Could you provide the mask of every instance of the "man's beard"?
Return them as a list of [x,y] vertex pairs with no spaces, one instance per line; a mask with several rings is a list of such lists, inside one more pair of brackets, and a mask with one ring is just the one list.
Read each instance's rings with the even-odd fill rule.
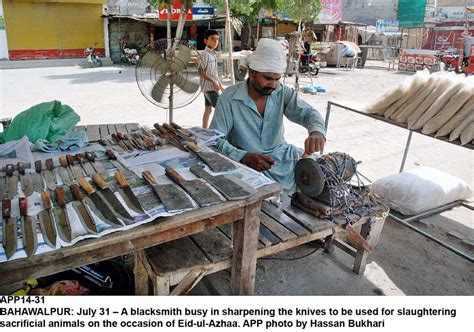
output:
[[271,93],[276,89],[272,88],[263,88],[258,85],[259,84],[254,81],[251,81],[252,86],[256,92],[257,91],[260,95],[266,96],[271,95]]

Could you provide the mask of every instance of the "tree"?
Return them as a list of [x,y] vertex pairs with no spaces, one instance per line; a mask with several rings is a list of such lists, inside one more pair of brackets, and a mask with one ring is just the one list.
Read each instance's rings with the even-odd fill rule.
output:
[[298,24],[298,31],[301,31],[301,24],[305,22],[312,22],[316,19],[322,9],[321,0],[276,0],[278,11],[282,13],[288,14],[291,20]]

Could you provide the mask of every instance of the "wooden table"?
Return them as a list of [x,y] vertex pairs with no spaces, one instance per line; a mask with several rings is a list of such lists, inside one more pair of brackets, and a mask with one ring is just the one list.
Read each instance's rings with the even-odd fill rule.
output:
[[[231,287],[233,294],[253,294],[257,254],[258,232],[260,221],[258,217],[263,200],[280,192],[281,188],[279,184],[271,184],[260,188],[257,193],[246,200],[225,202],[205,208],[198,209],[171,217],[165,218],[159,218],[151,222],[126,231],[113,233],[98,239],[88,239],[77,243],[70,247],[65,247],[51,252],[6,262],[0,264],[0,295],[3,287],[32,278],[36,278],[49,275],[87,264],[98,262],[131,253],[139,254],[146,248],[201,232],[226,224],[233,223],[233,246]],[[136,294],[145,294],[145,289],[142,283],[136,281]],[[142,264],[136,264],[135,269],[135,275],[145,272]]]

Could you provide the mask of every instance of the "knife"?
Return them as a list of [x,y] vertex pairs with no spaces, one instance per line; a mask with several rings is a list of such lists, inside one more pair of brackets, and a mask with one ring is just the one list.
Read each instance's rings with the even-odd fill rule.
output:
[[77,200],[72,202],[75,209],[84,228],[90,233],[97,234],[97,229],[95,223],[93,219],[90,215],[83,201],[84,198],[80,189],[79,185],[73,183],[70,187],[71,192],[76,199]]
[[44,185],[43,180],[41,176],[42,167],[42,163],[41,160],[36,160],[35,163],[35,173],[31,174],[33,186],[34,191],[41,193],[44,189]]
[[43,201],[44,210],[40,212],[39,217],[40,225],[44,241],[48,245],[55,250],[56,246],[57,232],[54,224],[51,212],[52,205],[50,195],[48,191],[44,191],[41,193],[42,203]]
[[9,164],[7,165],[6,165],[7,185],[7,198],[11,200],[12,199],[17,195],[18,189],[18,177],[15,175],[13,175],[14,168],[13,164]]
[[111,160],[109,160],[115,168],[123,174],[123,175],[127,177],[134,176],[134,173],[126,168],[118,161],[116,156],[112,150],[106,150],[105,153],[109,158]]
[[72,172],[73,177],[76,181],[79,177],[80,178],[84,177],[84,174],[80,165],[75,164],[74,161],[74,156],[70,155],[72,154],[67,154],[66,157],[69,167]]
[[22,229],[22,238],[24,249],[27,255],[27,257],[31,257],[36,252],[38,244],[37,238],[36,219],[28,216],[28,201],[26,197],[20,197],[19,200],[20,213],[20,217]]
[[59,186],[55,188],[56,195],[56,199],[59,206],[52,209],[54,214],[58,232],[59,235],[62,240],[70,243],[72,239],[72,232],[70,222],[68,216],[66,205],[66,200],[64,191],[63,187]]
[[46,168],[42,173],[43,176],[46,181],[47,187],[51,190],[55,190],[57,182],[54,168],[54,164],[52,159],[47,159],[45,162]]
[[1,176],[0,179],[0,200],[3,200],[5,197],[5,192],[6,178],[5,176]]
[[75,157],[79,164],[82,168],[86,174],[88,176],[92,176],[92,174],[96,173],[96,171],[93,167],[91,163],[87,162],[84,162],[84,157],[81,153],[77,153],[75,156]]
[[79,184],[87,193],[97,209],[104,217],[102,221],[114,227],[123,227],[122,223],[116,217],[111,209],[99,194],[93,187],[85,178],[78,179]]
[[68,162],[66,156],[61,156],[59,157],[60,167],[58,167],[60,176],[64,184],[70,186],[73,182],[74,177],[70,174],[70,170]]
[[133,222],[133,218],[123,206],[112,191],[104,179],[100,176],[101,175],[97,173],[92,176],[92,179],[97,186],[101,189],[101,192],[107,201],[117,213],[121,215],[124,219],[125,218],[129,220],[123,220],[128,224]]
[[[140,203],[130,187],[124,175],[118,171],[114,174],[125,196],[122,195],[127,204],[129,208],[136,212],[140,214],[144,214],[144,211]],[[126,198],[128,198],[128,203],[125,199]]]
[[2,240],[2,244],[4,248],[7,259],[9,259],[16,252],[17,246],[17,240],[18,236],[17,231],[17,222],[16,218],[11,217],[11,199],[4,199],[2,202],[3,229]]
[[100,176],[107,177],[108,177],[108,172],[104,165],[100,161],[96,161],[94,156],[93,153],[89,152],[86,152],[85,155],[88,160],[92,166],[95,170],[96,171],[92,173],[98,173],[102,175]]
[[30,196],[33,192],[33,186],[32,181],[30,175],[25,173],[25,166],[23,162],[18,162],[17,166],[20,180],[22,186],[22,190],[25,195],[26,196]]

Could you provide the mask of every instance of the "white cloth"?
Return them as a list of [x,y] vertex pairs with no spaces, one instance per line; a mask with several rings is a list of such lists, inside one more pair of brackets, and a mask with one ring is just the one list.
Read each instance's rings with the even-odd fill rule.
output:
[[281,44],[276,40],[271,39],[267,38],[263,38],[259,40],[256,50],[252,54],[248,56],[247,61],[248,67],[256,71],[261,72],[283,74],[286,69],[286,54],[285,50]]

